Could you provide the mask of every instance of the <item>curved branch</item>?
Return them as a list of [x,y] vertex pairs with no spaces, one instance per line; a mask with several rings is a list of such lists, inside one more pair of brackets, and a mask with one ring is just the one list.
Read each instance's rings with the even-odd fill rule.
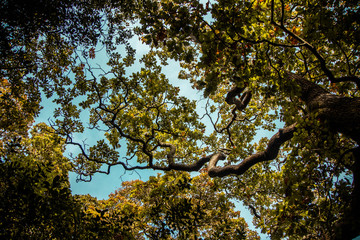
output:
[[167,153],[167,157],[168,161],[170,167],[171,166],[175,164],[174,161],[174,156],[176,152],[176,148],[173,144],[165,143],[160,142],[159,145],[159,146],[163,147],[170,148],[170,150],[168,154]]
[[[236,109],[240,111],[245,109],[250,101],[252,96],[251,92],[249,90],[235,86],[229,91],[225,99],[225,100],[228,104],[233,105],[233,103],[236,107]],[[241,92],[243,94],[240,96]],[[246,90],[245,91],[245,92],[242,91]]]
[[236,165],[230,165],[222,167],[216,167],[217,160],[213,162],[216,164],[209,165],[208,173],[210,177],[223,177],[232,174],[240,175],[242,174],[254,165],[258,163],[275,159],[277,156],[281,145],[292,138],[294,133],[296,129],[296,123],[292,124],[292,125],[280,130],[270,139],[267,147],[265,151],[259,152],[252,155],[243,160],[240,164]]
[[174,157],[176,152],[176,148],[173,144],[167,143],[159,143],[159,146],[167,148],[171,148],[167,155],[168,162],[168,166],[164,167],[156,166],[151,167],[156,170],[160,170],[167,171],[171,170],[188,171],[188,172],[193,171],[197,171],[201,169],[208,161],[211,166],[213,165],[215,166],[218,160],[222,160],[226,159],[224,153],[220,152],[209,155],[201,158],[193,163],[188,165],[184,164],[175,163],[174,161]]
[[261,219],[261,217],[257,212],[255,207],[251,205],[248,205],[248,206],[252,211],[255,217],[258,217],[256,218]]

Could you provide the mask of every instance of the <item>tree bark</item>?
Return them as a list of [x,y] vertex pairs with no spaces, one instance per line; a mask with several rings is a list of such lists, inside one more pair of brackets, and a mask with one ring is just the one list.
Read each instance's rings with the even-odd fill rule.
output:
[[360,98],[354,96],[353,98],[335,95],[330,93],[316,84],[309,81],[298,75],[290,74],[290,76],[300,87],[300,97],[306,104],[310,112],[316,112],[321,120],[329,125],[330,131],[341,133],[351,138],[359,144],[360,142]]
[[[355,141],[359,146],[360,140],[360,98],[354,96],[353,98],[335,95],[328,92],[316,84],[309,81],[297,75],[290,75],[296,83],[300,85],[301,98],[306,104],[309,111],[317,113],[319,118],[325,123],[327,123],[330,131],[341,133]],[[352,165],[353,179],[353,187],[352,198],[349,207],[342,217],[338,226],[336,227],[333,238],[337,240],[350,240],[360,235],[360,151],[360,147],[357,147],[353,152],[354,164]]]
[[208,173],[210,177],[223,177],[232,174],[240,175],[246,172],[250,168],[257,163],[272,160],[276,158],[280,149],[281,145],[293,137],[293,133],[295,132],[296,128],[296,124],[287,127],[283,129],[281,129],[270,139],[267,147],[264,151],[253,154],[243,160],[240,164],[234,165],[230,165],[222,167],[216,167],[217,160],[221,160],[221,158],[214,159],[214,161],[209,164]]

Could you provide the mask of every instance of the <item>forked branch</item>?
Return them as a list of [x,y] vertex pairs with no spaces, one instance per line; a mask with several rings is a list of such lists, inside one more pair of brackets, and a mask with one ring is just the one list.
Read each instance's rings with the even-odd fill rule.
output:
[[170,170],[191,171],[198,171],[208,162],[210,162],[210,165],[219,160],[221,160],[225,159],[225,155],[221,152],[213,154],[206,156],[203,157],[191,164],[184,164],[176,163],[175,164],[174,159],[176,152],[176,148],[173,144],[167,143],[159,143],[159,146],[167,148],[171,148],[167,155],[168,165],[169,166],[165,167],[154,166],[154,169],[158,170],[162,170],[166,171]]
[[226,159],[226,155],[221,151],[202,158],[192,164],[187,165],[185,164],[179,164],[174,162],[175,152],[176,154],[176,148],[174,145],[167,143],[160,143],[159,146],[167,148],[171,148],[167,155],[168,165],[167,167],[159,167],[153,166],[158,170],[165,170],[196,171],[200,170],[205,163],[209,162],[208,167],[208,173],[210,177],[222,177],[233,174],[240,175],[246,172],[250,168],[254,165],[258,163],[275,159],[278,155],[281,145],[292,138],[293,134],[296,130],[296,123],[292,124],[292,125],[280,130],[270,139],[267,147],[264,151],[253,154],[243,160],[240,164],[236,165],[230,165],[222,167],[218,167],[216,166],[219,160],[223,160]]

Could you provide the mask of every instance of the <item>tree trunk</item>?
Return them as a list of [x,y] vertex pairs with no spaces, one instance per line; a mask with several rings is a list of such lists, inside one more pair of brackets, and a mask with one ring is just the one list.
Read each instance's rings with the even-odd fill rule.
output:
[[[330,131],[341,133],[355,141],[359,146],[360,140],[360,98],[354,97],[354,98],[339,96],[331,94],[316,84],[309,81],[298,75],[289,75],[300,87],[301,98],[306,104],[310,112],[316,112],[321,120],[327,123]],[[353,187],[352,198],[348,209],[340,221],[341,223],[336,227],[334,239],[339,240],[350,240],[360,235],[360,147],[353,150],[354,164],[352,165],[353,179]]]
[[316,112],[321,120],[328,123],[331,131],[341,133],[356,141],[359,145],[360,141],[360,98],[354,96],[353,98],[340,96],[332,94],[322,88],[316,84],[309,81],[298,75],[291,75],[291,77],[300,87],[301,98],[306,104],[310,112]]

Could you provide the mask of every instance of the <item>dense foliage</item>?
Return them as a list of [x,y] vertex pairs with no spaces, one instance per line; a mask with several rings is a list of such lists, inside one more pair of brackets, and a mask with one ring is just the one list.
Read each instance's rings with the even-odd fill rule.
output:
[[105,200],[97,201],[89,196],[79,196],[83,199],[86,216],[85,227],[94,234],[92,238],[96,239],[97,237],[110,239],[112,235],[126,237],[130,239],[249,239],[258,239],[257,233],[249,230],[243,218],[239,217],[240,213],[233,210],[234,205],[217,187],[215,182],[204,174],[193,178],[187,173],[180,174],[173,172],[169,172],[163,176],[151,177],[149,181],[145,182],[138,180],[131,182],[124,182],[119,190],[112,194]]
[[7,239],[57,239],[66,238],[68,232],[71,232],[74,209],[76,206],[72,200],[67,174],[70,169],[70,164],[68,160],[62,156],[64,149],[64,141],[49,127],[44,124],[41,124],[34,127],[31,132],[32,137],[29,139],[22,139],[15,145],[10,146],[6,149],[6,153],[0,158],[0,177],[1,181],[0,190],[0,237]]
[[[126,170],[154,169],[169,172],[163,177],[155,178],[146,183],[136,182],[126,185],[104,202],[93,201],[84,212],[99,209],[102,225],[93,225],[96,233],[104,232],[100,228],[113,229],[136,238],[140,232],[151,237],[174,236],[181,238],[202,235],[207,238],[221,233],[244,234],[245,225],[231,209],[229,199],[239,200],[252,211],[255,225],[275,239],[351,239],[359,235],[360,215],[360,109],[359,86],[360,5],[358,1],[266,0],[221,0],[208,2],[180,0],[143,1],[52,1],[57,7],[44,12],[15,1],[7,1],[2,8],[6,14],[1,17],[1,73],[1,159],[38,159],[31,155],[32,143],[26,135],[34,118],[40,110],[41,94],[59,104],[50,123],[52,128],[47,131],[61,136],[66,144],[78,147],[80,154],[71,156],[71,170],[77,172],[80,180],[90,180],[95,172],[109,173],[112,166],[120,165]],[[161,67],[174,60],[181,64],[179,78],[203,94],[203,101],[193,101],[182,95],[180,88],[167,79]],[[95,145],[89,146],[76,138],[88,127],[104,135]],[[128,42],[133,35],[151,48],[141,59],[135,59],[135,51]],[[215,183],[217,193],[205,198],[210,202],[203,206],[198,196],[212,192],[198,184],[205,179],[208,184]],[[216,231],[196,229],[184,219],[197,219],[203,210],[205,213],[198,222]],[[41,165],[40,169],[51,175],[59,160],[47,155],[46,160],[54,165]],[[115,225],[127,214],[135,214],[133,225]],[[9,179],[15,166],[2,160],[4,176]],[[171,172],[178,171],[203,171],[200,177],[190,180],[189,175]],[[34,166],[23,163],[15,171],[32,173]],[[96,61],[102,47],[107,54],[107,65]],[[14,193],[21,188],[22,178],[15,178]],[[222,217],[224,221],[214,227],[216,216]],[[14,18],[14,9],[22,13],[23,18]],[[264,131],[273,134],[270,139],[260,136]],[[193,211],[199,204],[205,208],[201,211]],[[218,203],[227,206],[221,213]],[[60,148],[55,143],[45,149]],[[91,202],[91,197],[83,197],[86,202]],[[157,205],[158,198],[166,204]],[[184,187],[176,184],[186,181]]]

